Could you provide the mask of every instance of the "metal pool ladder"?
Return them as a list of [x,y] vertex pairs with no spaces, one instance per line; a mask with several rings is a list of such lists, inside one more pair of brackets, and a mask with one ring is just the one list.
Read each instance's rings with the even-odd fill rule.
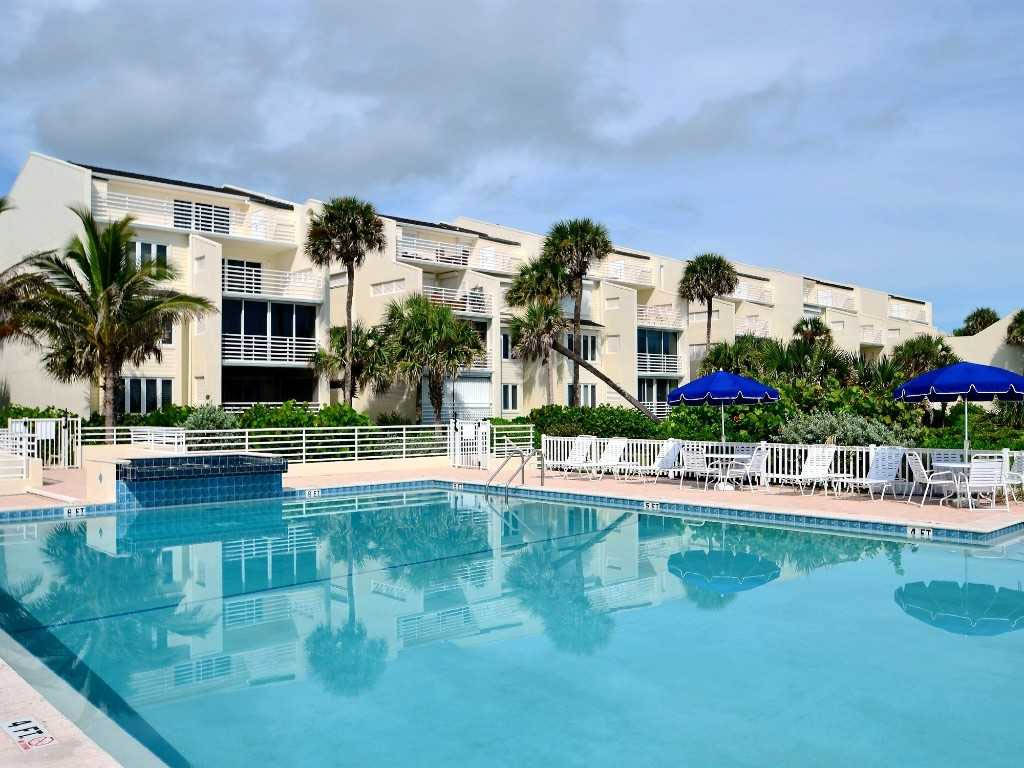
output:
[[514,445],[509,442],[507,454],[501,463],[488,479],[485,486],[485,494],[489,494],[495,479],[499,474],[513,458],[518,458],[519,462],[510,476],[504,484],[504,497],[507,502],[509,488],[517,473],[520,477],[519,484],[525,484],[525,468],[532,458],[536,458],[540,469],[540,485],[544,486],[545,476],[545,469],[543,453],[541,449],[524,449]]

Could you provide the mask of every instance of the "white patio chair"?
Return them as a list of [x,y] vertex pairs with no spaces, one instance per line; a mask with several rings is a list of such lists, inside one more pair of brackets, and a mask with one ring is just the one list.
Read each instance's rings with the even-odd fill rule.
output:
[[969,508],[974,509],[974,497],[977,496],[979,501],[989,497],[991,508],[995,509],[997,496],[1001,489],[1004,496],[1007,512],[1009,512],[1009,492],[1007,482],[1008,472],[1002,457],[977,455],[972,458],[968,474],[959,476],[956,484],[958,497],[962,500],[966,497]]
[[545,466],[555,471],[561,470],[566,477],[572,471],[579,471],[582,466],[586,464],[592,451],[596,445],[596,437],[589,435],[580,435],[575,438],[565,459],[557,460],[545,458]]
[[678,439],[668,439],[663,442],[656,457],[649,463],[636,462],[623,464],[623,477],[627,478],[631,475],[635,475],[638,480],[643,481],[649,477],[652,482],[656,482],[659,476],[666,476],[671,478],[674,473],[680,471],[676,466],[682,444]]
[[933,468],[937,464],[956,464],[964,462],[964,456],[962,451],[958,450],[942,449],[944,450],[935,450],[930,452],[931,460],[931,465]]
[[622,457],[628,443],[626,438],[617,437],[609,439],[599,457],[596,461],[582,464],[580,468],[581,473],[588,472],[596,479],[606,472],[613,474],[620,472],[623,468]]
[[831,468],[838,448],[833,444],[816,444],[809,447],[800,472],[795,475],[783,476],[779,477],[780,483],[796,485],[802,494],[809,487],[811,496],[815,493],[816,487],[820,484],[827,493],[829,483],[832,477]]
[[711,478],[717,478],[719,474],[718,468],[709,468],[705,451],[703,447],[689,447],[683,449],[682,454],[683,465],[680,474],[679,488],[683,488],[683,482],[687,475],[693,475],[698,482],[703,476],[706,490]]
[[1011,467],[1008,472],[1006,478],[1010,493],[1015,503],[1018,502],[1016,491],[1017,487],[1024,486],[1024,451],[1020,451],[1015,453],[1011,453]]
[[895,446],[880,446],[875,449],[867,474],[863,477],[843,480],[853,488],[866,488],[873,501],[875,489],[881,488],[880,500],[884,500],[885,491],[888,487],[895,493],[895,484],[906,452],[906,448]]
[[953,471],[929,471],[925,469],[923,462],[919,453],[915,451],[907,452],[907,461],[912,477],[912,485],[906,501],[911,504],[918,485],[923,485],[924,489],[922,493],[921,506],[923,507],[931,493],[932,488],[936,487],[946,491],[939,501],[940,505],[950,498],[956,487],[956,481]]
[[746,480],[749,490],[753,491],[755,485],[760,485],[767,457],[767,449],[763,446],[757,446],[750,455],[742,454],[736,459],[729,462],[722,470],[721,479],[725,482],[737,481],[741,487]]

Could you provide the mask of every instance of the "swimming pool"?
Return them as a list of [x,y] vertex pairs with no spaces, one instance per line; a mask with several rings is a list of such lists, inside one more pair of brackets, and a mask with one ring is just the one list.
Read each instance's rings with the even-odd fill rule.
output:
[[[512,766],[751,765],[1018,765],[1024,740],[1024,631],[1024,551],[1011,545],[988,549],[879,540],[531,499],[488,500],[477,494],[422,488],[298,500],[137,510],[70,521],[4,525],[0,562],[0,621],[2,628],[168,764],[209,766],[428,765]],[[127,761],[124,742],[88,721],[82,727],[116,757]]]

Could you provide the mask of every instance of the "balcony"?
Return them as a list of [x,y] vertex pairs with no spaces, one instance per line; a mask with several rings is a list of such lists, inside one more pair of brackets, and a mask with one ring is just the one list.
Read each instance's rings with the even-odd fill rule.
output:
[[927,314],[925,309],[920,307],[894,303],[890,302],[889,307],[889,317],[891,318],[921,323],[927,323]]
[[473,371],[487,371],[491,370],[489,350],[485,348],[483,352],[474,357],[470,365],[464,370]]
[[295,244],[295,227],[293,214],[254,207],[244,210],[222,205],[178,199],[174,200],[112,192],[93,191],[92,210],[97,219],[110,221],[131,215],[139,225],[266,241]]
[[885,342],[884,331],[871,328],[861,328],[861,338],[860,343],[869,346],[884,346]]
[[498,251],[489,247],[482,247],[470,256],[469,266],[478,271],[512,275],[517,273],[524,261],[518,257]]
[[738,321],[735,332],[735,336],[752,336],[762,338],[769,338],[771,334],[769,322],[765,321],[754,320],[749,318],[743,318]]
[[641,401],[641,404],[650,410],[656,418],[663,419],[667,417],[673,408],[666,402],[662,401]]
[[292,272],[281,270],[256,268],[224,264],[222,274],[222,292],[226,295],[253,296],[319,302],[323,301],[324,281],[322,274],[309,272]]
[[654,279],[652,270],[634,265],[621,260],[607,261],[594,266],[588,271],[587,276],[593,279],[601,279],[633,285],[646,286],[654,286]]
[[637,325],[641,327],[677,330],[684,330],[687,325],[687,317],[671,305],[654,305],[650,306],[640,305],[637,308]]
[[770,287],[757,285],[752,283],[740,282],[736,289],[728,295],[728,298],[739,301],[747,301],[767,305],[773,305],[773,293]]
[[226,364],[243,364],[254,363],[291,366],[306,366],[317,347],[316,339],[286,336],[251,335],[231,333],[224,333],[221,340],[222,362]]
[[679,356],[674,354],[662,354],[637,352],[637,375],[667,375],[677,377],[679,373]]
[[821,307],[829,307],[851,312],[856,312],[856,303],[853,293],[848,291],[842,291],[819,288],[805,293],[803,303]]
[[461,290],[431,286],[424,286],[422,290],[423,295],[434,303],[449,307],[456,314],[489,317],[493,314],[493,301],[490,295],[482,292]]
[[463,243],[451,243],[410,236],[403,236],[397,239],[396,248],[396,256],[398,260],[413,262],[422,265],[452,267],[468,267],[471,251],[471,245]]

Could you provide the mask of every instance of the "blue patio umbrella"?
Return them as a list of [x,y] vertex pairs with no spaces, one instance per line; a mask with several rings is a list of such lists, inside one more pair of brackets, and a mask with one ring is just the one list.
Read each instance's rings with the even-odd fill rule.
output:
[[673,555],[668,559],[668,569],[686,585],[724,595],[746,591],[768,583],[778,578],[780,574],[780,567],[777,563],[754,554],[741,552],[691,550]]
[[725,405],[752,404],[778,401],[780,396],[778,391],[755,380],[724,371],[718,371],[694,380],[669,392],[667,400],[670,405],[684,404],[688,406],[705,405],[719,405],[721,409],[721,428],[722,442],[725,443],[725,428],[724,409]]
[[965,415],[964,430],[964,453],[966,458],[969,450],[967,402],[1002,400],[1019,401],[1024,400],[1024,376],[1002,368],[974,363],[960,362],[925,373],[900,385],[893,392],[895,400],[910,402],[954,402],[958,399],[963,398]]
[[901,609],[909,615],[932,626],[952,633],[971,636],[993,636],[1024,629],[1024,591],[970,582],[933,581],[927,584],[920,581],[907,584],[895,590],[894,599]]

